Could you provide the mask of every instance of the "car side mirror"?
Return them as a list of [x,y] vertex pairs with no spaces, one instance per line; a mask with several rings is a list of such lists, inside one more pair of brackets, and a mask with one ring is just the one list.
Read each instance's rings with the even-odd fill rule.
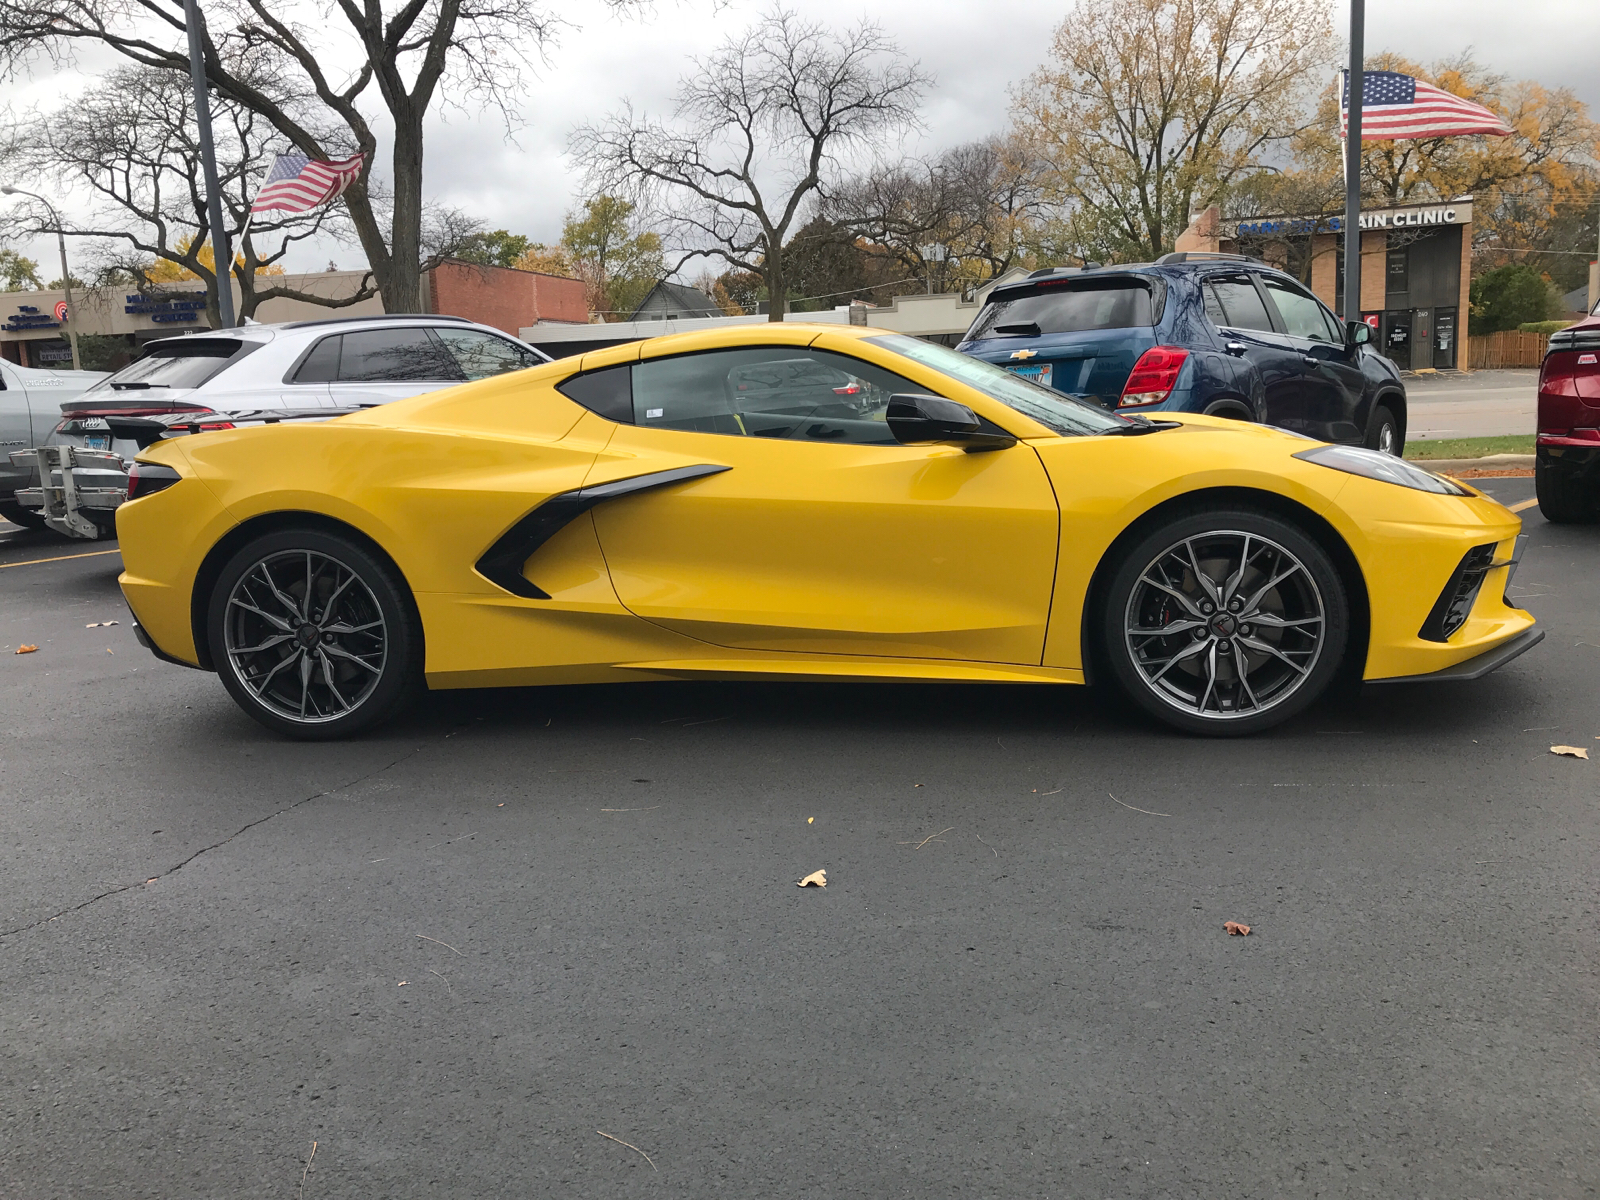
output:
[[919,394],[894,394],[889,399],[886,414],[888,428],[899,443],[907,445],[944,444],[961,446],[970,451],[1003,449],[1016,444],[1016,438],[985,423],[970,407],[944,398]]
[[1370,325],[1363,321],[1346,321],[1349,344],[1358,346],[1370,343],[1372,332]]

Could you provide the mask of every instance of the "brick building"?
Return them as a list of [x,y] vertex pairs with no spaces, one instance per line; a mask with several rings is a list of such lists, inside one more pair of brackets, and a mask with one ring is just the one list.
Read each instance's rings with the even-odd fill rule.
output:
[[[1466,197],[1449,203],[1409,205],[1361,213],[1361,310],[1363,319],[1373,328],[1375,345],[1403,369],[1452,368],[1466,365],[1460,353],[1465,339],[1471,274],[1472,198]],[[1196,218],[1176,243],[1178,249],[1245,253],[1277,265],[1307,282],[1315,294],[1342,316],[1344,309],[1343,218],[1335,216],[1277,216],[1227,219],[1213,207]]]

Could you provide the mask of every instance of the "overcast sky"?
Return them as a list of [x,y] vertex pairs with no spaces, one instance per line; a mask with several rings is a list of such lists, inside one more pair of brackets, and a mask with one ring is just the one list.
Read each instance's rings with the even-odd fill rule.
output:
[[[691,62],[763,9],[763,0],[734,0],[718,9],[708,0],[657,0],[654,12],[642,18],[617,18],[597,0],[562,0],[554,6],[573,25],[551,50],[549,64],[526,78],[521,127],[510,141],[496,116],[443,111],[428,133],[424,187],[426,200],[467,210],[488,222],[550,243],[558,239],[563,215],[576,204],[582,182],[564,154],[572,127],[610,111],[625,97],[646,110],[666,109],[675,84]],[[1007,122],[1008,90],[1043,62],[1053,28],[1067,6],[1019,0],[790,0],[794,8],[823,22],[843,26],[870,15],[936,78],[923,106],[924,129],[907,148],[915,152],[933,151],[1002,129]],[[1481,62],[1513,78],[1572,88],[1600,117],[1600,72],[1594,67],[1600,43],[1600,4],[1593,0],[1412,0],[1368,6],[1367,53],[1393,50],[1428,63],[1471,47]],[[44,73],[0,88],[0,101],[19,104],[69,96],[89,78],[88,70],[60,75]],[[298,250],[289,269],[322,269],[331,258],[344,268],[363,265],[355,247],[323,245]],[[22,247],[55,276],[55,249],[50,238]],[[1348,25],[1348,7],[1336,11],[1341,33]]]

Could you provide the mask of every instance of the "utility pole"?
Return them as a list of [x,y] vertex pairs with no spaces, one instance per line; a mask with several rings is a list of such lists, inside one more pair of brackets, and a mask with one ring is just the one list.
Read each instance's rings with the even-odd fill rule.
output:
[[45,197],[8,185],[0,186],[0,193],[8,195],[23,195],[39,201],[50,213],[56,228],[64,301],[66,308],[66,315],[63,321],[70,345],[72,369],[81,370],[81,363],[70,276],[64,238],[64,226],[59,212]]
[[1361,322],[1360,283],[1360,254],[1361,232],[1359,224],[1362,151],[1362,113],[1364,57],[1364,0],[1351,0],[1350,19],[1347,122],[1345,142],[1345,181],[1346,187],[1344,229],[1345,298],[1344,317],[1347,322]]
[[223,220],[222,206],[210,116],[203,50],[203,22],[197,0],[183,0],[200,149],[208,199],[208,219],[214,256],[214,267],[221,324],[225,329],[235,325],[232,291],[232,254]]

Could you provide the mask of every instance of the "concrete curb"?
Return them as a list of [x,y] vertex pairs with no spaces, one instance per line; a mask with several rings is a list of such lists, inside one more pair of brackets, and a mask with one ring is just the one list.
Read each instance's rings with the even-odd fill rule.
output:
[[1536,456],[1531,454],[1497,454],[1474,458],[1442,459],[1406,459],[1429,471],[1445,471],[1455,469],[1490,469],[1499,467],[1508,468],[1534,468]]

